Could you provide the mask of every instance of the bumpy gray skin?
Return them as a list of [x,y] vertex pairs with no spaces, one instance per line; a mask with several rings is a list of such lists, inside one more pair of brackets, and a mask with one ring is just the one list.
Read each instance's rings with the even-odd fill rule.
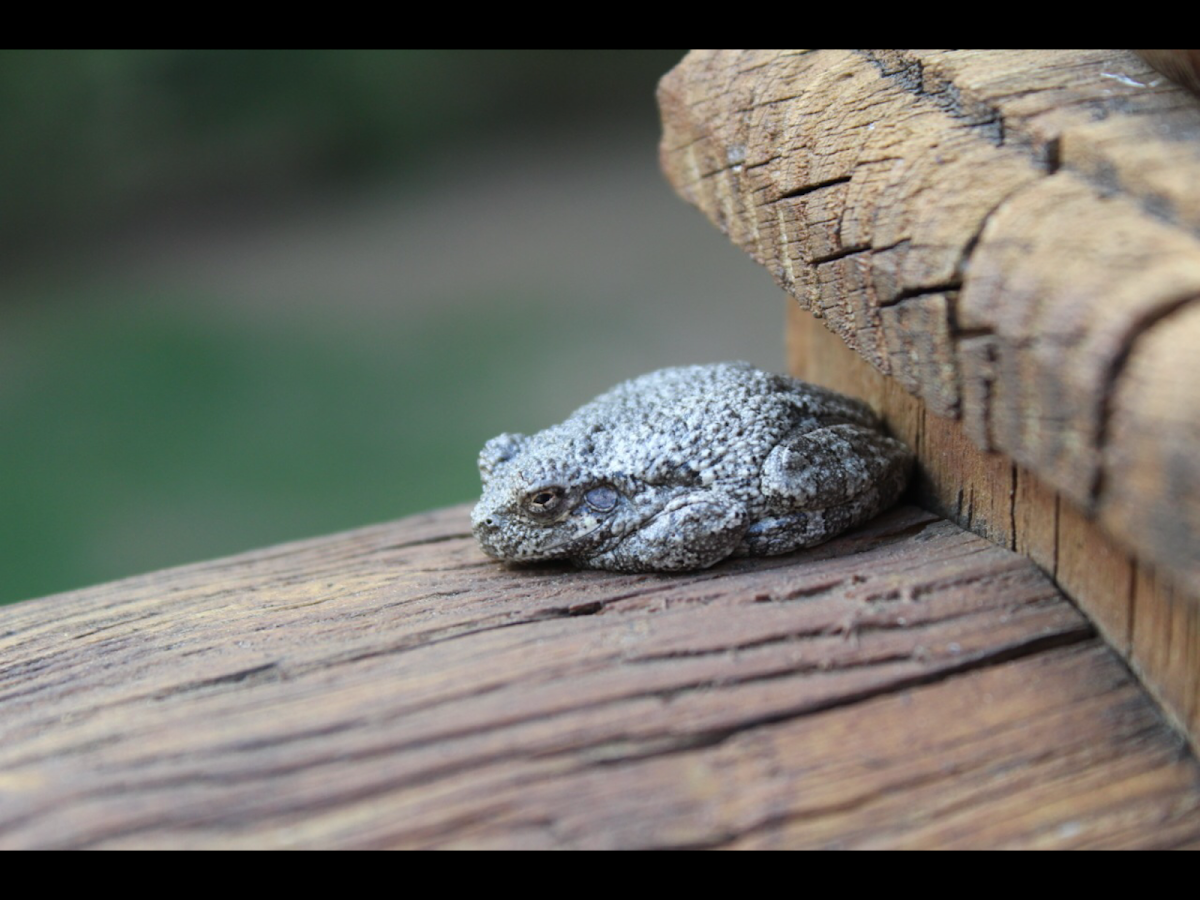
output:
[[568,560],[580,566],[626,572],[704,569],[730,556],[779,554],[820,543],[874,516],[894,503],[905,487],[913,458],[907,447],[882,433],[878,420],[863,402],[791,378],[761,371],[743,362],[664,369],[623,383],[580,408],[564,422],[532,436],[505,433],[487,442],[478,459],[485,490],[472,515],[474,533],[487,554],[506,561]]

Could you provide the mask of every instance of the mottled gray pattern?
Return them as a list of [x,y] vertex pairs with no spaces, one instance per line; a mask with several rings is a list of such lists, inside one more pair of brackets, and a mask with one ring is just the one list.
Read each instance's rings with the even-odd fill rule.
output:
[[870,518],[894,503],[905,487],[913,458],[907,446],[883,434],[877,419],[863,402],[788,377],[760,371],[743,362],[664,369],[623,383],[580,408],[564,422],[531,436],[505,433],[487,442],[478,459],[485,490],[472,515],[474,533],[488,555],[513,562],[566,559],[580,566],[621,571],[668,571],[706,568],[729,556],[778,554],[820,543]]

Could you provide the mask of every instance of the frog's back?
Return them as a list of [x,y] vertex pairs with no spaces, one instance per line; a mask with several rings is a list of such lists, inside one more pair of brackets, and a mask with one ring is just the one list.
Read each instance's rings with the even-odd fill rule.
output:
[[573,445],[572,454],[592,459],[613,473],[631,474],[657,483],[705,477],[704,481],[751,478],[780,439],[800,426],[819,427],[829,418],[873,424],[875,418],[862,403],[788,377],[762,371],[746,363],[737,362],[667,368],[624,382],[580,408],[568,420],[550,430]]
[[631,427],[644,426],[647,432],[661,431],[666,424],[680,420],[699,431],[707,424],[769,423],[786,418],[790,428],[796,417],[834,417],[864,424],[874,424],[876,419],[864,403],[829,390],[783,375],[762,371],[744,362],[723,363],[666,368],[622,383],[579,409],[570,419],[600,425],[619,421]]

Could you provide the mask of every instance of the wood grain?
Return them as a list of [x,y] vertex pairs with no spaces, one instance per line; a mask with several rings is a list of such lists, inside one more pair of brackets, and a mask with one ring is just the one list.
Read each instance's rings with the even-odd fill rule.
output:
[[1190,90],[1194,93],[1200,95],[1200,50],[1173,50],[1159,49],[1157,50],[1135,50],[1135,52],[1156,69]]
[[1200,357],[1195,353],[1200,267],[1200,104],[1128,51],[821,51],[695,51],[661,81],[659,95],[663,121],[662,166],[676,190],[770,271],[780,285],[878,371],[890,375],[939,415],[962,419],[967,438],[982,451],[1001,451],[1104,529],[1141,562],[1153,565],[1194,596],[1200,594],[1200,454],[1195,453],[1200,407]]
[[1193,746],[1200,746],[1200,602],[1179,587],[1171,577],[1134,558],[1071,503],[1034,474],[1001,453],[980,451],[967,436],[963,423],[933,415],[925,404],[909,395],[894,378],[883,376],[824,328],[817,319],[793,304],[788,316],[790,370],[801,378],[867,399],[886,420],[891,430],[915,449],[919,461],[917,477],[910,496],[921,505],[1033,560],[1089,616],[1112,646],[1124,656],[1180,728],[1189,735]]
[[1031,562],[915,507],[905,507],[821,547],[779,558],[736,561],[691,576],[619,575],[548,566],[509,570],[485,558],[467,533],[466,506],[19,604],[0,610],[0,847],[730,847],[785,846],[1167,847],[1200,845],[1200,768],[1116,656]]

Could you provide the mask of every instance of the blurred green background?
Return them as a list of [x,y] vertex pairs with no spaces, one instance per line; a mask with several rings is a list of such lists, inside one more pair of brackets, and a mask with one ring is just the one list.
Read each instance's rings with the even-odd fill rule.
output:
[[475,457],[486,438],[501,431],[545,428],[614,382],[666,365],[740,358],[781,368],[783,301],[767,275],[672,193],[657,171],[656,83],[683,51],[386,52],[0,51],[0,407],[0,604],[471,499],[479,492]]

